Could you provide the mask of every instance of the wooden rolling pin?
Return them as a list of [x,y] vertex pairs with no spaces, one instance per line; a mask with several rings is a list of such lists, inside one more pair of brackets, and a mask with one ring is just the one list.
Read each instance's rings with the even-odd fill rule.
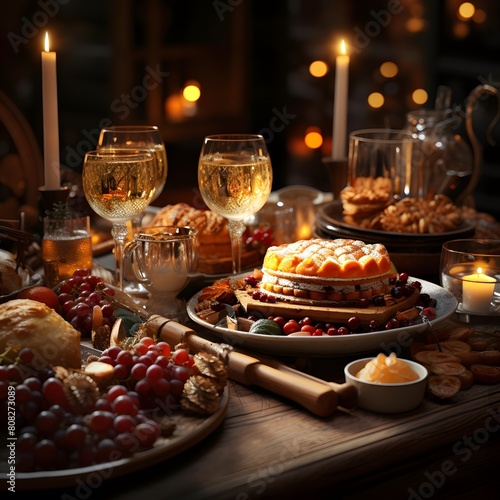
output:
[[146,328],[150,331],[154,331],[157,337],[171,344],[186,343],[194,352],[203,351],[218,355],[227,355],[228,377],[245,385],[256,385],[294,401],[318,416],[324,417],[332,415],[338,407],[337,393],[328,385],[319,381],[306,377],[299,376],[300,372],[296,371],[297,374],[277,369],[264,363],[256,357],[230,349],[225,350],[223,345],[214,343],[199,336],[191,329],[183,325],[154,314],[146,322]]
[[336,392],[338,399],[338,405],[347,409],[353,408],[358,403],[358,393],[356,388],[352,385],[346,383],[340,384],[326,381],[295,369],[271,357],[259,354],[253,354],[254,357],[258,358],[261,362],[282,372],[302,377],[315,382],[324,384],[332,388]]

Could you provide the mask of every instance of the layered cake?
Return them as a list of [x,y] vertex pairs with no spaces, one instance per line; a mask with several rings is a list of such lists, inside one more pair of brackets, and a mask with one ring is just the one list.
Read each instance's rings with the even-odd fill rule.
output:
[[270,247],[267,251],[263,262],[260,289],[283,300],[304,303],[321,301],[338,303],[374,297],[386,293],[389,288],[389,281],[392,273],[391,262],[387,249],[381,244],[367,244],[359,240],[343,239],[328,240],[324,239],[311,239]]

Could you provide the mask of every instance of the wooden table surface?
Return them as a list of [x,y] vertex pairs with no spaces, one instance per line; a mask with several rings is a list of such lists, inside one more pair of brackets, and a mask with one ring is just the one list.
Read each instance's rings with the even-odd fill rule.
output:
[[[72,499],[76,498],[137,499],[210,499],[313,498],[367,499],[389,493],[391,498],[426,499],[431,498],[475,498],[479,494],[486,499],[499,497],[498,474],[500,443],[500,384],[492,386],[476,385],[445,402],[437,402],[426,398],[418,409],[403,414],[387,415],[372,413],[356,408],[349,411],[339,409],[330,417],[318,417],[290,401],[254,386],[250,387],[230,381],[227,413],[222,423],[208,437],[185,452],[158,464],[120,477],[104,480],[99,476],[81,477],[74,487],[45,491],[48,498]],[[330,374],[330,380],[343,382],[342,369],[351,358],[312,358],[299,365],[316,374]],[[33,498],[33,492],[18,492],[18,496]]]

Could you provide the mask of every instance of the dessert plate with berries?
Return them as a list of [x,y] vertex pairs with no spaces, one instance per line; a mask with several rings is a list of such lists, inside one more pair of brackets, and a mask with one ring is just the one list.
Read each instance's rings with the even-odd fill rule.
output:
[[[453,295],[441,287],[433,283],[408,277],[408,283],[419,283],[419,302],[408,304],[408,309],[386,305],[374,304],[368,307],[337,307],[333,304],[319,305],[275,301],[273,297],[258,297],[245,291],[233,289],[234,299],[228,298],[228,304],[216,304],[207,310],[199,306],[205,290],[201,290],[188,301],[187,308],[189,317],[198,324],[213,331],[227,344],[262,352],[280,355],[313,356],[338,356],[399,349],[411,345],[412,337],[449,318],[456,311],[457,301]],[[263,319],[275,321],[280,326],[281,332],[274,328],[266,328]],[[220,292],[220,296],[227,298],[229,294]],[[405,301],[409,298],[401,297],[396,300]],[[240,275],[240,281],[249,278]]]

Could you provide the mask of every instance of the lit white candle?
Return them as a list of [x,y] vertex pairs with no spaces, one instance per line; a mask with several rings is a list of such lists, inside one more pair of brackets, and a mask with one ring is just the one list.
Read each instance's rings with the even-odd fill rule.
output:
[[46,33],[45,40],[45,50],[41,52],[42,68],[43,121],[44,157],[45,189],[51,190],[60,188],[60,169],[59,146],[58,108],[57,97],[56,52],[49,52],[49,42],[48,33]]
[[473,312],[488,312],[490,308],[496,282],[496,279],[482,273],[482,268],[478,268],[476,274],[467,275],[462,278],[463,282],[462,287],[462,306],[464,311]]
[[346,159],[347,110],[348,100],[348,84],[349,64],[350,58],[347,54],[346,45],[343,39],[341,45],[341,53],[336,58],[336,73],[335,80],[333,130],[332,143],[332,158],[336,160]]

